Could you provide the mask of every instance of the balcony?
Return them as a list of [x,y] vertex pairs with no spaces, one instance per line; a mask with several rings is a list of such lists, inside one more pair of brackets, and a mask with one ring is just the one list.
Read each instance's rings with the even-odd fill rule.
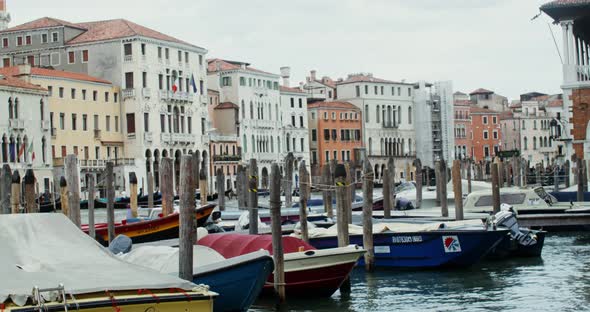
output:
[[398,128],[398,124],[393,122],[383,122],[382,124],[383,128],[392,129],[396,129]]
[[181,144],[194,144],[195,142],[195,136],[191,134],[175,133],[173,134],[172,135],[172,140],[174,143]]
[[170,144],[172,143],[171,134],[169,133],[161,133],[160,138],[161,142],[163,143]]
[[237,142],[238,140],[238,136],[229,136],[217,135],[213,134],[212,136],[211,134],[210,140],[214,142]]
[[168,101],[167,100],[169,99],[170,95],[170,91],[166,90],[159,90],[158,92],[158,96],[160,100]]
[[145,132],[144,135],[144,142],[146,145],[153,142],[153,136],[152,132]]
[[13,130],[24,130],[25,128],[25,121],[21,119],[9,119],[9,127]]
[[124,62],[132,62],[133,60],[133,55],[131,54],[127,55],[124,55]]
[[95,129],[94,132],[94,139],[99,140],[101,139],[101,130],[97,129]]
[[50,129],[50,121],[48,120],[42,120],[41,123],[41,127],[44,132],[49,131]]
[[205,95],[200,95],[200,103],[204,105],[207,105],[208,103],[208,97]]
[[[79,159],[78,162],[80,168],[90,170],[94,169],[99,170],[105,169],[108,162],[113,162],[114,166],[135,166],[135,160],[131,158],[118,158],[116,159],[107,160],[103,159],[93,159],[89,160],[85,159]],[[55,165],[55,158],[54,163]]]
[[123,89],[122,92],[122,96],[124,100],[127,99],[131,98],[135,98],[135,89],[133,88],[129,88],[127,89]]
[[237,162],[242,160],[240,159],[242,159],[240,155],[214,155],[213,158],[214,162]]
[[142,91],[142,96],[145,98],[151,98],[151,89],[149,88],[143,88]]

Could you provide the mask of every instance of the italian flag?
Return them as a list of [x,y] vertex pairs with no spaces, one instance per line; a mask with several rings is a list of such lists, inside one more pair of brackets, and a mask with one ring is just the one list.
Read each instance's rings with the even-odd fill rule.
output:
[[31,140],[31,142],[28,148],[27,154],[30,153],[32,153],[31,159],[32,163],[35,159],[35,155],[33,143],[33,140]]
[[174,77],[173,81],[172,90],[175,94],[178,91],[179,87],[179,81],[178,77]]

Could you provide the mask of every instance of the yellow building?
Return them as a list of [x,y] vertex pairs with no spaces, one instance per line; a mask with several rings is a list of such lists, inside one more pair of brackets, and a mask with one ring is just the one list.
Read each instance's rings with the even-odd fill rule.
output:
[[[80,161],[81,174],[95,173],[97,181],[101,180],[100,173],[105,167],[107,159],[114,161],[116,166],[133,165],[133,160],[125,159],[123,135],[121,124],[122,109],[119,97],[119,90],[111,82],[84,74],[21,65],[12,67],[0,68],[0,75],[15,76],[33,84],[41,86],[49,91],[48,102],[51,137],[51,152],[53,160],[54,176],[57,184],[63,172],[63,162],[66,155],[75,153]],[[123,186],[123,178],[120,174],[114,178],[117,186]]]

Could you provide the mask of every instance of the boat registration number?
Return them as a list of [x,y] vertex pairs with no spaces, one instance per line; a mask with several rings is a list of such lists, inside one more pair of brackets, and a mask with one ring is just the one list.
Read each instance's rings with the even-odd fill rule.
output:
[[374,252],[377,254],[389,254],[390,252],[390,247],[388,246],[374,246]]
[[422,236],[393,236],[392,239],[392,243],[400,244],[409,243],[414,243],[421,242],[423,241]]

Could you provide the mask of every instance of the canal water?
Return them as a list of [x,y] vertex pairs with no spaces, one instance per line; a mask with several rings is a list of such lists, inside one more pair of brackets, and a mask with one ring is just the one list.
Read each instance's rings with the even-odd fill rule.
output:
[[307,300],[288,299],[288,304],[277,310],[272,300],[258,300],[252,311],[429,311],[590,311],[590,232],[583,233],[565,233],[548,235],[541,258],[525,258],[500,261],[486,261],[469,269],[454,270],[381,270],[368,274],[364,273],[363,268],[356,268],[351,276],[352,290],[349,296],[338,292],[330,298]]

